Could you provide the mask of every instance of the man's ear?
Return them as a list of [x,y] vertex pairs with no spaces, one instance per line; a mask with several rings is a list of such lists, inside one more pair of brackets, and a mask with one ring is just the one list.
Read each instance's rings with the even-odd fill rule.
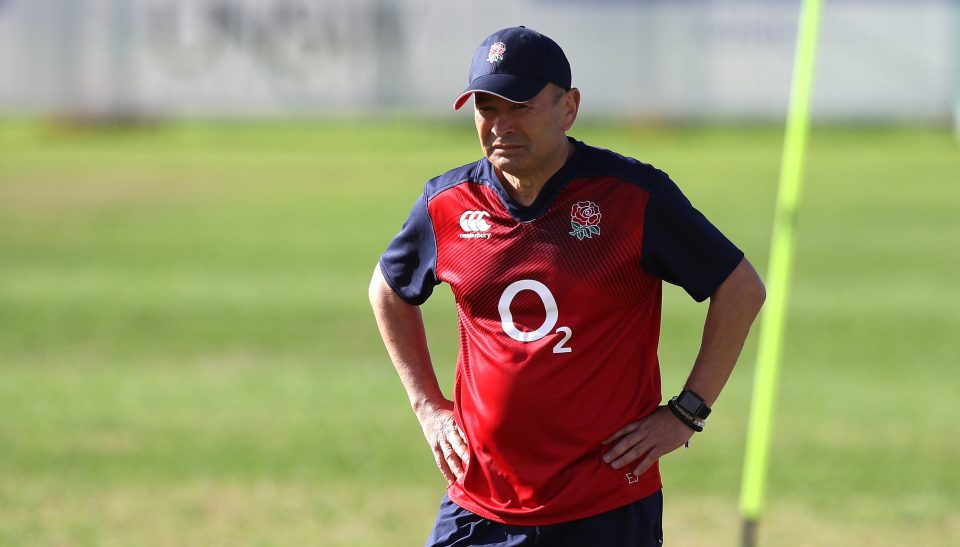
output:
[[580,103],[580,94],[579,89],[573,88],[567,92],[563,98],[564,110],[565,108],[563,129],[566,131],[570,129],[576,120]]

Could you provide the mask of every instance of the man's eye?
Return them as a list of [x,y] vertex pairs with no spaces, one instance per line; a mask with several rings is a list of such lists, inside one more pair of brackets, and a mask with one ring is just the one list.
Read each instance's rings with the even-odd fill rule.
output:
[[512,107],[513,110],[520,110],[529,109],[528,105],[521,103],[517,103],[519,104],[514,104]]

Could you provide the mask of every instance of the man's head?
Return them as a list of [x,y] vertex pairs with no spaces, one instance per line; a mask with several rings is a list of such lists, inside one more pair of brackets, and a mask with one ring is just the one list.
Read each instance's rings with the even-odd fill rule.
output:
[[475,99],[475,121],[484,154],[498,169],[519,177],[535,175],[541,170],[565,159],[569,147],[565,135],[576,119],[580,98],[579,91],[571,86],[570,68],[564,53],[553,40],[535,31],[521,26],[496,31],[482,43],[474,56],[468,86],[455,102],[454,108],[460,108],[472,94]]

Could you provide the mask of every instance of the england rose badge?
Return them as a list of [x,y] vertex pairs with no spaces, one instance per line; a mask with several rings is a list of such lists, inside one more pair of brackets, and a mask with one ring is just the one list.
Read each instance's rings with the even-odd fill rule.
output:
[[487,61],[491,64],[498,61],[502,61],[504,57],[504,53],[506,52],[506,45],[502,42],[497,42],[492,44],[489,50],[488,55]]
[[574,231],[568,232],[582,241],[585,238],[590,238],[594,235],[600,235],[600,230],[599,223],[602,216],[598,207],[593,201],[581,201],[573,205],[571,212],[571,226]]

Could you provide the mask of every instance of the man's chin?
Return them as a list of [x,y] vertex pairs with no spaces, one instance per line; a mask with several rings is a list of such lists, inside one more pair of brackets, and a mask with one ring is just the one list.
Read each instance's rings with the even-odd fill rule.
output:
[[502,155],[498,153],[495,153],[488,157],[489,161],[500,171],[513,175],[517,175],[523,172],[525,163],[522,158],[516,157],[512,155]]

